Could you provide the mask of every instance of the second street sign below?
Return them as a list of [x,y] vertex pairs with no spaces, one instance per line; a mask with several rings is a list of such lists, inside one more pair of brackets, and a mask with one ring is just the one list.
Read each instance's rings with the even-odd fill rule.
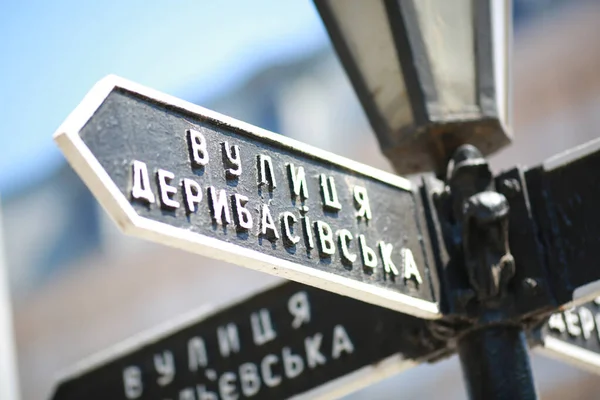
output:
[[68,160],[112,217],[124,231],[133,235],[263,271],[424,318],[439,318],[437,279],[418,193],[408,180],[356,163],[117,78],[107,77],[97,85],[59,129],[55,138]]

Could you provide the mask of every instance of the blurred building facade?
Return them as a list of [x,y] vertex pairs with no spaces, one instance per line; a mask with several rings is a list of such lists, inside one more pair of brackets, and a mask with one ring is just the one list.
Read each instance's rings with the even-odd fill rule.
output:
[[[22,393],[25,400],[47,398],[57,373],[85,356],[107,347],[133,334],[206,303],[219,304],[272,282],[274,278],[240,268],[127,237],[118,232],[90,193],[68,165],[64,164],[47,178],[4,199],[4,220],[6,247],[14,305],[15,322]],[[591,1],[548,1],[519,1],[515,2],[516,24],[514,67],[514,145],[491,158],[492,166],[497,170],[517,164],[534,165],[557,152],[599,136],[600,118],[600,3]],[[236,89],[202,105],[228,115],[370,165],[389,170],[348,81],[331,49],[326,48],[304,59],[272,66],[258,73]],[[458,364],[455,358],[433,366],[423,366],[350,396],[354,399],[395,399],[400,390],[406,397],[459,399],[465,397]],[[598,398],[593,393],[600,390],[600,383],[590,375],[551,361],[535,357],[534,364],[542,397],[549,399]]]

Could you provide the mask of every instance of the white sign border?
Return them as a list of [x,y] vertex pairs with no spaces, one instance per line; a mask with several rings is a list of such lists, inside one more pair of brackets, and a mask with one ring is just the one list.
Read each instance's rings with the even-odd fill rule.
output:
[[600,374],[600,354],[587,350],[583,348],[566,342],[551,336],[548,336],[543,339],[542,344],[535,348],[535,352],[543,355],[569,364],[595,374]]
[[[237,120],[113,75],[109,75],[97,83],[54,134],[54,139],[71,165],[85,182],[96,198],[124,233],[213,258],[299,282],[401,312],[428,319],[437,319],[442,317],[438,303],[427,301],[351,279],[284,260],[233,244],[139,216],[129,202],[80,137],[79,133],[110,93],[120,88],[140,95],[153,101],[190,112],[203,119],[227,126],[234,130],[242,130],[282,147],[302,152],[313,158],[357,171],[370,177],[404,190],[411,191],[413,186],[409,180],[330,153]],[[431,271],[426,271],[430,277]]]

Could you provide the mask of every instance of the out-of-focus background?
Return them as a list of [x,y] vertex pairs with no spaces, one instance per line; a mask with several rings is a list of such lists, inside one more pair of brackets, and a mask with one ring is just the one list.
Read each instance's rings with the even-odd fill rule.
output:
[[[0,194],[2,200],[5,258],[10,290],[21,396],[25,400],[47,399],[57,372],[86,356],[205,303],[222,303],[234,296],[239,297],[276,279],[266,275],[123,236],[115,227],[51,141],[52,133],[98,79],[113,73],[270,130],[383,169],[390,169],[378,148],[372,132],[335,54],[312,2],[305,0],[245,0],[154,2],[142,0],[87,2],[73,0],[0,2]],[[533,165],[559,151],[600,136],[600,0],[514,0],[514,144],[491,158],[496,171],[516,164]],[[459,363],[455,357],[435,365],[423,365],[349,396],[354,399],[436,398],[465,399]],[[600,378],[560,363],[536,356],[532,360],[542,399],[596,399],[600,397]]]

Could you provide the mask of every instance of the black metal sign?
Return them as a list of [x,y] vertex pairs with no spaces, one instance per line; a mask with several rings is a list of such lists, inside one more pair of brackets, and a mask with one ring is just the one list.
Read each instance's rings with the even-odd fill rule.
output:
[[544,255],[547,265],[547,285],[556,297],[558,304],[574,303],[578,304],[600,295],[600,224],[598,224],[600,193],[600,138],[547,160],[542,166],[529,170],[525,174],[529,191],[531,207],[537,226],[537,237],[544,250]]
[[54,394],[53,400],[108,399],[170,400],[267,399],[337,397],[417,364],[447,354],[445,346],[431,337],[426,328],[427,321],[293,282],[287,282],[230,306],[185,322],[172,323],[162,334],[151,333],[144,338],[132,338],[129,345],[118,345],[103,356],[92,357],[91,361],[77,368],[60,383]]
[[57,132],[55,138],[69,161],[120,227],[127,233],[214,257],[425,318],[439,318],[438,285],[418,194],[409,181],[302,144],[115,77],[108,77],[97,85]]
[[537,349],[542,353],[595,373],[600,373],[600,297],[592,301],[571,309],[553,314],[541,331],[540,336],[541,346]]

